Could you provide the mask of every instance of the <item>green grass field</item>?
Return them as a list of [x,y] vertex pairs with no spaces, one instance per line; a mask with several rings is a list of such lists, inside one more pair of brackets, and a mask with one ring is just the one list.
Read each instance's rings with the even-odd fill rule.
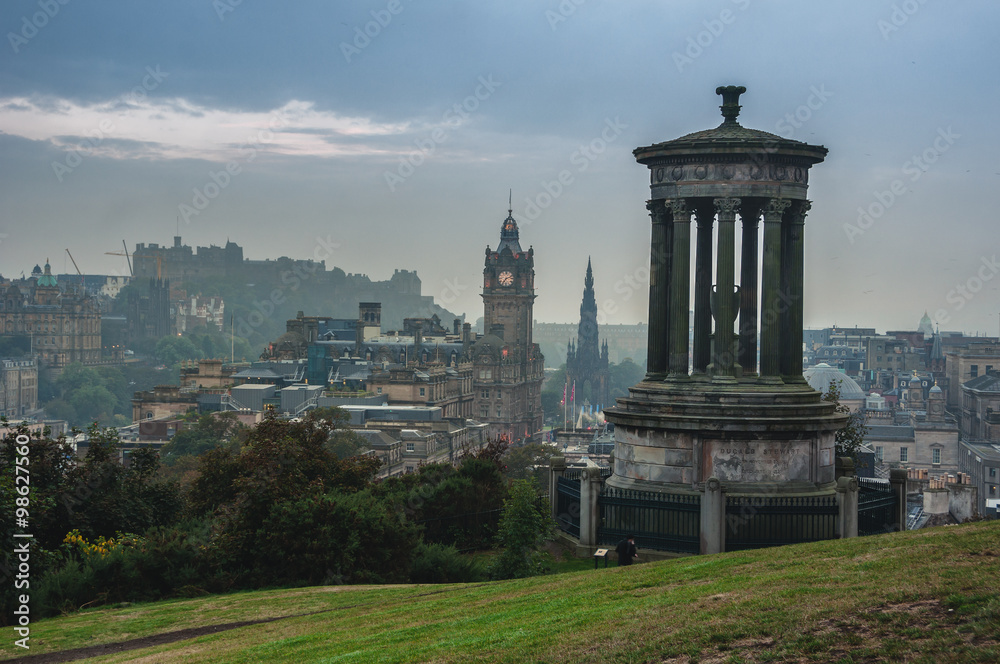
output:
[[[626,568],[591,569],[509,582],[435,586],[321,587],[235,594],[86,611],[33,624],[30,655],[122,642],[180,630],[245,621],[276,620],[92,657],[88,662],[455,662],[685,662],[927,662],[1000,662],[1000,521],[912,532],[642,564]],[[9,658],[29,653],[15,652],[10,628],[2,654]]]

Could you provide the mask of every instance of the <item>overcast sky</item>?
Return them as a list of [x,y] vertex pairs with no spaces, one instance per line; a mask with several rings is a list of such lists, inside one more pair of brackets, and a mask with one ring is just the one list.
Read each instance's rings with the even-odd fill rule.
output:
[[1000,310],[997,218],[998,79],[1000,4],[930,0],[623,2],[588,0],[508,0],[504,3],[385,0],[366,2],[230,0],[3,0],[0,20],[0,273],[11,278],[50,257],[56,272],[71,272],[66,247],[86,274],[126,270],[122,259],[104,254],[140,242],[171,243],[179,217],[182,240],[191,246],[239,242],[248,258],[325,258],[328,265],[386,280],[395,268],[415,269],[439,304],[475,319],[483,314],[479,291],[484,248],[497,244],[510,188],[523,246],[536,249],[537,321],[576,321],[587,257],[592,255],[598,303],[608,323],[646,321],[648,242],[648,171],[631,156],[632,149],[720,124],[718,85],[745,84],[741,124],[830,148],[826,162],[813,167],[806,235],[806,324],[914,329],[926,309],[943,329],[998,334]]

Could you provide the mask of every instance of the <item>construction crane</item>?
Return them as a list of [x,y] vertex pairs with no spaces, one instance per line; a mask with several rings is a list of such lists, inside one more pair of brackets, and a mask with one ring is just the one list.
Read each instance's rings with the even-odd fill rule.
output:
[[134,277],[134,273],[132,265],[125,241],[122,240],[124,252],[105,252],[106,255],[125,256],[129,269],[130,273],[130,277]]
[[66,251],[79,276],[81,277],[81,286],[85,286],[84,282],[85,280],[83,275],[72,256],[70,250],[66,247]]

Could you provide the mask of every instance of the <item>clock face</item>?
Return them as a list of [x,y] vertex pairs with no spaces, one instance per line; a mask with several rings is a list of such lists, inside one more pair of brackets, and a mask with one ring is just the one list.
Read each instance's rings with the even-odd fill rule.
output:
[[498,276],[498,280],[501,286],[509,286],[513,284],[513,277],[512,273],[508,271],[503,271]]

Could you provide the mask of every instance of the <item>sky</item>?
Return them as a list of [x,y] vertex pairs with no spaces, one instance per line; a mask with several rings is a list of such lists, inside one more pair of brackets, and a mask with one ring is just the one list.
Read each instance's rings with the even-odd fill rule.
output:
[[14,278],[50,257],[55,273],[72,273],[67,247],[84,273],[128,273],[122,258],[105,254],[139,242],[169,244],[177,232],[192,247],[237,241],[248,258],[312,258],[383,281],[398,267],[418,271],[425,293],[454,313],[480,317],[483,250],[497,244],[510,194],[523,245],[535,250],[538,322],[576,322],[588,256],[592,257],[600,322],[630,324],[647,320],[648,170],[635,162],[631,150],[720,124],[718,85],[743,85],[741,124],[829,148],[827,160],[812,169],[806,230],[805,325],[914,329],[926,310],[942,329],[997,335],[1000,324],[1000,267],[994,187],[1000,186],[998,96],[1000,4],[988,1],[848,0],[838,2],[519,0],[496,2],[378,0],[367,2],[228,0],[4,0],[0,13],[0,274]]

